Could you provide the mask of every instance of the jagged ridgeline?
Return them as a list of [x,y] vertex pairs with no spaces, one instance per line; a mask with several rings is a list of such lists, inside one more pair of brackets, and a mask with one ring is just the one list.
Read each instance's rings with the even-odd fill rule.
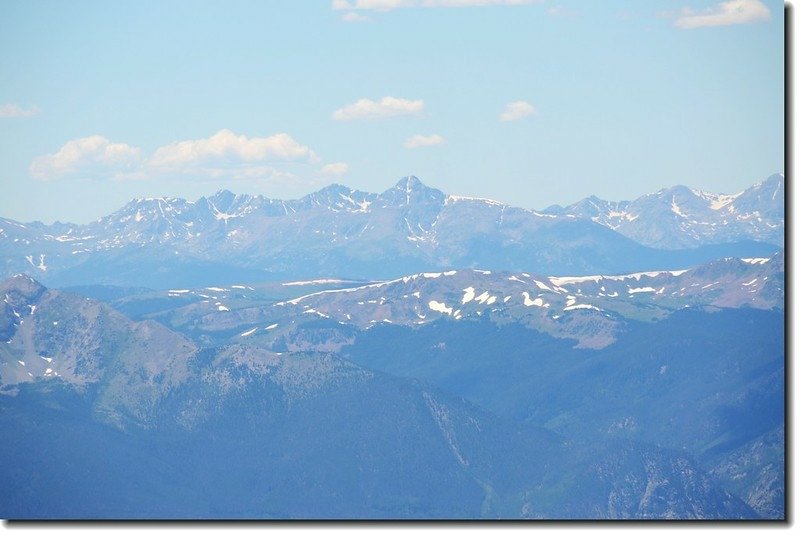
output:
[[88,225],[23,223],[0,218],[0,269],[5,277],[22,272],[53,286],[104,284],[164,288],[312,278],[352,278],[369,280],[398,277],[416,272],[471,268],[545,273],[559,275],[588,275],[685,268],[720,257],[766,257],[783,246],[784,194],[783,175],[775,175],[739,194],[721,195],[675,187],[629,202],[613,203],[590,198],[566,208],[554,207],[541,211],[514,207],[496,201],[450,195],[426,186],[415,177],[404,178],[382,194],[361,192],[336,184],[297,200],[284,201],[222,191],[213,196],[192,201],[172,198],[136,199],[112,214]]
[[569,207],[530,211],[489,200],[446,195],[410,176],[380,195],[334,185],[298,200],[282,201],[224,192],[192,202],[180,199],[140,199],[89,225],[0,222],[0,430],[0,517],[19,519],[87,518],[414,519],[785,519],[785,295],[783,175],[776,175],[738,194],[712,194],[677,186],[630,202],[610,203],[592,197]]

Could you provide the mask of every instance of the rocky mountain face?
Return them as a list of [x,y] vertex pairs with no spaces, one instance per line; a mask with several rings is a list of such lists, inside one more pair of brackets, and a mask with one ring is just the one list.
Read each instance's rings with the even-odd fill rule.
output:
[[[681,197],[688,219],[667,210],[668,225],[658,217],[665,193],[661,191],[640,207],[626,211],[637,228],[652,216],[646,232],[629,232],[604,212],[568,209],[539,212],[517,208],[493,201],[448,195],[422,184],[416,177],[406,177],[382,194],[363,193],[336,184],[297,200],[283,201],[222,191],[213,196],[193,201],[172,198],[136,199],[118,211],[89,225],[56,224],[51,226],[0,220],[0,268],[5,277],[20,271],[55,286],[88,284],[145,285],[160,287],[211,284],[326,277],[374,279],[395,277],[414,272],[471,268],[570,274],[616,273],[662,269],[680,269],[723,256],[763,256],[774,253],[782,242],[782,211],[765,209],[762,204],[783,205],[783,188],[769,196],[770,180],[730,202],[726,209],[691,212]],[[652,230],[682,237],[680,244],[644,236]],[[770,235],[750,231],[775,223]],[[724,212],[726,221],[713,219]]]
[[741,192],[734,194],[716,194],[690,189],[684,186],[677,186],[644,196],[632,201],[610,202],[592,196],[567,207],[553,206],[543,212],[547,214],[590,220],[607,227],[643,245],[664,249],[682,249],[707,244],[734,242],[745,238],[773,244],[782,247],[784,242],[784,216],[785,190],[783,174],[776,174]]
[[191,341],[153,321],[134,322],[102,303],[55,290],[48,290],[29,277],[20,275],[0,284],[0,295],[4,295],[2,315],[0,321],[5,327],[0,335],[0,388],[4,394],[12,394],[18,391],[19,385],[45,379],[57,379],[83,390],[101,385],[97,400],[99,412],[118,422],[139,415],[144,408],[158,403],[165,389],[179,385],[187,376],[189,359],[199,350]]

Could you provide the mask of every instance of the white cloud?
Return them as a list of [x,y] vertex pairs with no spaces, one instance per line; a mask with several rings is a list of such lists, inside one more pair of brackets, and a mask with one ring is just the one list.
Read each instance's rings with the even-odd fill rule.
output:
[[28,109],[24,109],[15,104],[2,104],[0,107],[0,118],[7,118],[30,117],[38,114],[40,110],[35,106]]
[[399,8],[420,7],[424,8],[447,7],[468,7],[491,6],[510,6],[534,4],[542,1],[540,0],[354,0],[350,1],[344,0],[333,0],[330,7],[334,10],[367,10],[386,11]]
[[282,133],[263,138],[249,138],[243,135],[238,135],[224,128],[208,138],[175,142],[157,149],[147,164],[154,168],[177,169],[207,166],[219,166],[254,163],[275,160],[290,160],[305,159],[315,162],[316,156],[310,148],[299,143],[287,134]]
[[685,29],[692,29],[702,27],[743,24],[769,20],[771,16],[770,9],[759,0],[729,0],[718,4],[714,7],[699,11],[686,7],[681,10],[679,15],[674,22],[675,26]]
[[345,174],[348,172],[349,168],[347,164],[343,162],[336,162],[330,164],[324,165],[321,170],[322,174],[333,176],[340,176]]
[[355,12],[349,12],[343,15],[342,15],[341,19],[345,22],[355,23],[358,22],[365,22],[369,21],[369,17],[360,14]]
[[440,145],[445,143],[445,138],[437,134],[427,136],[423,135],[415,135],[407,139],[404,143],[404,147],[411,149],[421,147],[426,147]]
[[310,148],[301,144],[285,133],[262,138],[237,135],[229,130],[221,130],[208,138],[175,142],[156,149],[150,157],[143,157],[140,149],[123,143],[113,143],[104,137],[97,135],[69,141],[55,153],[36,158],[29,167],[30,175],[37,179],[78,178],[111,179],[146,179],[190,176],[195,179],[277,179],[284,180],[296,177],[285,169],[278,169],[272,165],[281,161],[283,167],[317,162],[318,158]]
[[361,99],[354,103],[337,110],[333,113],[332,118],[336,120],[371,119],[385,118],[404,115],[417,115],[422,112],[424,105],[423,100],[411,100],[386,96],[377,102],[367,99]]
[[502,121],[516,121],[528,116],[536,114],[535,108],[529,103],[525,101],[516,101],[508,103],[498,118]]
[[113,143],[103,136],[95,135],[70,141],[65,144],[54,154],[37,157],[30,166],[29,171],[34,178],[43,179],[52,179],[73,176],[81,178],[123,178],[129,173],[135,174],[137,168],[141,162],[141,149],[122,143]]

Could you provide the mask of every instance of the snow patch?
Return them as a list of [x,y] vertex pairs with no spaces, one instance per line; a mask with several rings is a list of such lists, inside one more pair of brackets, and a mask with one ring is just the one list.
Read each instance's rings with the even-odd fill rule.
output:
[[542,299],[538,297],[534,299],[531,299],[527,291],[522,293],[524,299],[523,304],[528,307],[532,306],[543,307],[550,306],[545,303]]
[[34,263],[33,259],[33,255],[26,255],[25,257],[28,262],[34,267],[39,270],[43,272],[47,271],[47,267],[44,261],[46,254],[39,254],[39,261],[38,265]]
[[321,284],[342,283],[347,281],[339,279],[318,279],[314,280],[310,280],[298,281],[282,283],[282,286],[300,286]]
[[496,206],[501,207],[506,206],[505,204],[495,200],[486,198],[474,197],[452,195],[448,195],[446,199],[446,204],[453,202],[476,202],[486,204],[492,206]]
[[483,304],[483,303],[487,302],[491,295],[487,292],[489,291],[485,291],[474,299],[476,301]]
[[675,200],[675,195],[672,196],[671,211],[676,214],[680,217],[684,218],[688,217],[685,213],[681,211],[679,206],[678,205]]
[[451,315],[453,314],[453,308],[448,306],[444,303],[439,302],[435,300],[431,300],[428,304],[428,307],[432,310]]
[[465,304],[471,301],[475,298],[475,289],[472,287],[468,287],[463,290],[464,291],[464,295],[461,302],[463,304]]
[[629,294],[641,293],[652,292],[656,292],[656,289],[652,287],[640,287],[638,288],[629,288],[628,291]]
[[620,275],[599,275],[587,276],[565,277],[548,277],[551,283],[558,287],[573,284],[587,282],[598,282],[602,280],[621,281],[629,279],[634,279],[638,281],[643,277],[648,277],[652,278],[668,274],[672,276],[680,276],[689,270],[676,270],[674,271],[662,271],[642,272]]
[[538,288],[543,289],[541,290],[554,291],[550,287],[546,285],[542,282],[535,279],[534,279],[533,283],[534,282]]
[[575,304],[568,306],[563,309],[565,311],[569,311],[579,309],[588,309],[600,311],[600,310],[602,310],[595,306],[587,304]]

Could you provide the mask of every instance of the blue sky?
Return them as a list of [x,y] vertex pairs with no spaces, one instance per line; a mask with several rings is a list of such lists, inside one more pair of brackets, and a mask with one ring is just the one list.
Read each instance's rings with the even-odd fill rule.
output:
[[0,216],[21,220],[89,222],[118,208],[133,197],[178,196],[193,199],[222,189],[292,199],[334,182],[379,193],[410,173],[448,193],[492,198],[530,209],[574,202],[590,194],[613,200],[628,199],[676,184],[732,194],[784,168],[783,3],[764,0],[588,1],[431,0],[271,1],[48,2],[19,0],[0,2]]

